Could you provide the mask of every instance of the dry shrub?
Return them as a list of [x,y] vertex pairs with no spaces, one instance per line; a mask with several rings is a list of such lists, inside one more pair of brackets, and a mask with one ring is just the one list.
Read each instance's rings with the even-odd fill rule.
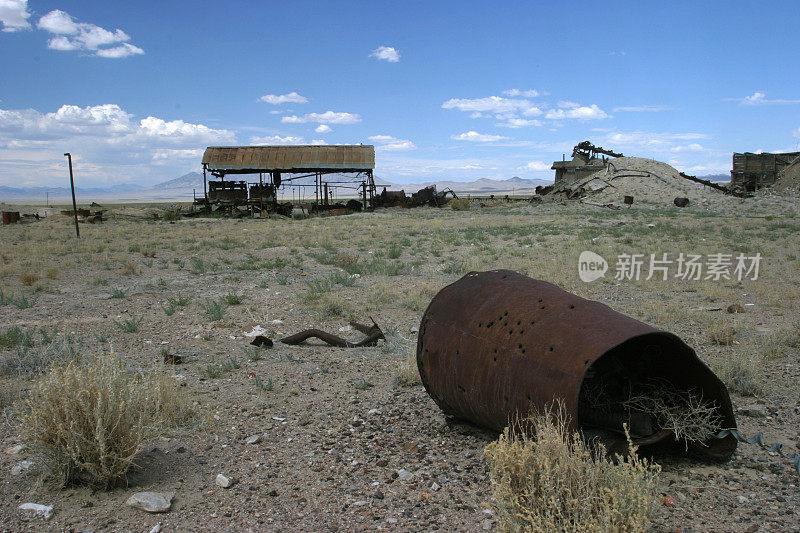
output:
[[421,381],[418,368],[415,347],[412,347],[407,350],[405,358],[401,362],[397,370],[396,379],[397,383],[403,386],[412,386],[419,385]]
[[87,484],[99,488],[108,488],[124,477],[132,466],[145,441],[164,425],[174,425],[190,414],[181,390],[175,380],[159,374],[149,376],[128,371],[113,353],[92,358],[85,363],[72,362],[64,366],[54,368],[33,387],[26,402],[28,409],[24,425],[25,438],[55,482],[61,486],[71,483]]
[[737,331],[733,327],[725,325],[717,325],[711,327],[709,331],[709,339],[714,344],[726,346],[734,344]]
[[20,275],[20,280],[24,285],[31,286],[35,283],[40,279],[39,275],[34,273],[25,273]]
[[469,210],[470,206],[470,200],[467,198],[453,198],[449,203],[452,210],[456,211],[460,211]]
[[119,273],[122,275],[134,275],[138,274],[138,270],[135,264],[130,261],[126,261],[126,262],[122,267]]
[[59,274],[59,269],[57,268],[48,268],[46,272],[46,276],[50,279],[57,279]]
[[531,417],[515,427],[528,427],[535,437],[524,431],[506,429],[496,441],[485,448],[491,471],[492,491],[497,503],[500,526],[504,531],[573,532],[646,531],[659,503],[655,480],[661,468],[637,457],[635,447],[631,444],[628,457],[607,458],[604,448],[585,444],[578,433],[570,433],[562,409]]
[[763,358],[752,353],[750,349],[742,349],[724,357],[713,364],[714,371],[730,391],[746,396],[757,396],[763,392]]

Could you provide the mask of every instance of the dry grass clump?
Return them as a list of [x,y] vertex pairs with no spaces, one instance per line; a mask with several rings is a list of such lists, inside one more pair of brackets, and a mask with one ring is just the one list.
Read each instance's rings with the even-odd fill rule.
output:
[[20,280],[24,285],[31,286],[37,282],[40,278],[38,274],[32,273],[25,273],[20,275]]
[[138,270],[135,264],[130,261],[126,261],[122,267],[119,272],[122,275],[134,275],[138,274]]
[[769,337],[763,344],[763,353],[768,358],[777,358],[789,355],[800,355],[800,321],[787,328],[778,330],[775,334]]
[[737,332],[733,327],[725,325],[717,325],[711,327],[709,331],[709,340],[714,344],[726,346],[729,346],[734,344]]
[[157,428],[178,423],[190,415],[183,393],[174,380],[162,375],[148,376],[129,372],[113,353],[92,358],[85,363],[72,362],[53,369],[34,386],[26,401],[28,411],[23,425],[26,440],[59,486],[78,482],[100,488],[110,487],[123,478],[132,466],[146,439],[154,435]]
[[[486,453],[491,471],[492,491],[497,503],[500,526],[504,531],[563,532],[637,532],[646,531],[658,505],[656,481],[660,468],[637,456],[635,447],[631,444],[628,458],[607,459],[604,448],[586,445],[578,433],[570,433],[562,409],[528,418],[514,430],[506,429],[497,441],[486,447]],[[519,429],[523,425],[531,430],[535,437]]]
[[418,368],[416,354],[416,347],[414,346],[407,350],[405,358],[400,363],[397,370],[396,379],[397,383],[403,386],[413,386],[421,384],[421,380]]
[[763,392],[762,380],[763,374],[763,358],[754,354],[749,350],[738,350],[713,365],[715,373],[720,378],[730,391],[746,396],[757,396]]

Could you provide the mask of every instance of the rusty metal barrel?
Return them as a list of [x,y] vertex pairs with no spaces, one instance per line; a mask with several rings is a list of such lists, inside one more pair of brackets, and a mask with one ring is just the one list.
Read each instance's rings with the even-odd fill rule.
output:
[[[660,330],[617,312],[604,304],[579,297],[551,284],[508,270],[496,270],[485,272],[471,272],[439,292],[430,303],[422,318],[418,336],[417,361],[423,384],[429,394],[445,413],[486,428],[501,430],[517,417],[551,405],[555,399],[562,402],[573,429],[580,428],[579,397],[586,374],[593,364],[610,354],[626,358],[634,363],[640,353],[656,354],[653,367],[664,379],[701,392],[703,398],[716,406],[724,428],[735,428],[736,424],[728,392],[722,383],[689,346],[674,334]],[[710,458],[725,459],[737,448],[733,436],[697,444],[697,452]]]

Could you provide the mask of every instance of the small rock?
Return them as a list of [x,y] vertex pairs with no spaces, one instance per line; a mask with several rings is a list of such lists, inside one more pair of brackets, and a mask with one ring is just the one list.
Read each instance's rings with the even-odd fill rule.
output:
[[739,503],[742,504],[746,503],[749,501],[748,498],[745,497],[740,495],[740,496],[737,497]]
[[230,488],[234,484],[234,480],[222,474],[218,474],[215,479],[215,484],[223,488]]
[[247,444],[256,444],[261,441],[262,437],[261,435],[254,435],[247,438],[246,441]]
[[419,332],[419,327],[415,326],[414,326],[410,328],[410,332],[415,334]]
[[435,492],[440,490],[441,488],[441,487],[437,482],[433,482],[430,488],[431,490]]
[[765,406],[757,404],[751,404],[746,406],[745,406],[738,410],[738,414],[754,418],[765,418],[768,414]]
[[11,471],[12,475],[17,476],[23,473],[28,471],[33,464],[33,462],[27,460],[23,460],[12,467]]
[[488,519],[482,521],[482,529],[487,531],[492,529],[493,525],[493,524],[492,520]]
[[487,508],[484,508],[482,512],[486,518],[491,518],[493,517],[493,513],[491,509]]
[[738,313],[744,313],[745,311],[744,307],[739,304],[733,304],[727,307],[727,313],[731,314]]
[[279,319],[276,319],[271,321],[272,324],[279,325],[284,323],[283,321]]
[[42,518],[48,521],[53,515],[53,506],[49,506],[33,503],[24,503],[18,506],[18,509],[22,511],[23,518],[28,520],[36,518]]
[[400,470],[396,470],[397,477],[403,482],[410,482],[413,478],[413,473],[404,469],[398,469]]
[[384,499],[385,496],[383,492],[379,490],[377,490],[373,496],[373,498],[380,500]]
[[396,518],[390,517],[386,519],[386,522],[391,524],[395,524],[399,521]]
[[161,533],[161,532],[163,528],[162,523],[157,523],[150,531],[150,533]]
[[142,492],[132,495],[126,502],[127,505],[151,513],[161,513],[169,511],[171,507],[171,503],[175,495],[174,492],[165,493],[147,492]]

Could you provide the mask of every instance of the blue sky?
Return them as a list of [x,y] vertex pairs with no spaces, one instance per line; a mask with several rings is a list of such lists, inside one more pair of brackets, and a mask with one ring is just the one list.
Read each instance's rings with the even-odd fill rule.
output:
[[0,0],[0,185],[63,185],[66,174],[63,152],[73,152],[77,175],[86,186],[128,182],[151,184],[199,169],[202,150],[210,144],[360,143],[377,145],[376,175],[399,184],[440,179],[509,178],[552,178],[551,163],[582,139],[632,155],[659,159],[695,175],[729,172],[732,151],[795,151],[800,145],[800,69],[796,69],[800,38],[800,2],[604,2],[600,3],[470,2],[124,2]]

